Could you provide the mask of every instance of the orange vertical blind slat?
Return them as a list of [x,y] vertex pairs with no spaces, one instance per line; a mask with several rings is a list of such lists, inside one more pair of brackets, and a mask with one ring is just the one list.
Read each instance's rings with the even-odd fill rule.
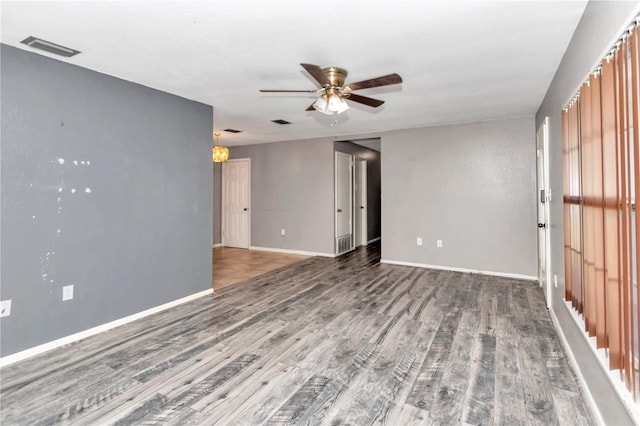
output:
[[618,173],[617,126],[615,100],[615,65],[613,61],[604,61],[602,65],[601,77],[601,103],[603,170],[604,209],[605,229],[605,278],[607,297],[606,304],[607,338],[609,350],[609,361],[611,369],[618,369],[622,367],[622,331],[621,327],[622,319],[620,304],[619,246],[620,226],[619,222],[620,210]]
[[640,251],[637,244],[640,239],[640,231],[637,221],[637,210],[638,192],[640,188],[640,160],[638,126],[640,104],[639,100],[640,96],[639,87],[640,69],[638,28],[636,27],[631,30],[628,40],[628,48],[629,52],[628,63],[630,80],[628,84],[630,89],[629,102],[629,112],[628,135],[630,146],[633,153],[633,171],[632,178],[633,188],[630,194],[632,201],[631,205],[632,209],[632,226],[635,231],[634,240],[634,251],[632,279],[630,294],[631,298],[631,326],[629,332],[631,336],[631,344],[629,356],[631,360],[631,387],[635,399],[638,391],[636,384],[636,363],[638,356],[637,348],[640,341],[640,329],[638,325],[638,303],[639,297],[637,289],[638,275],[638,265],[640,265]]
[[629,386],[631,377],[628,349],[630,345],[629,332],[629,297],[630,265],[629,212],[629,199],[628,195],[629,187],[629,177],[628,165],[629,149],[626,129],[627,123],[626,56],[626,44],[622,43],[614,56],[616,64],[617,78],[616,102],[617,106],[617,140],[619,155],[618,173],[621,207],[621,212],[619,216],[621,235],[620,256],[622,308],[622,327],[623,367],[622,371],[625,383]]
[[603,177],[602,121],[601,112],[601,79],[593,74],[590,78],[591,96],[591,123],[592,145],[592,161],[593,179],[592,192],[594,201],[593,216],[593,243],[594,276],[593,301],[594,307],[596,344],[598,348],[606,347],[606,300],[605,267],[604,200]]
[[596,326],[595,291],[594,226],[594,202],[593,183],[595,172],[593,165],[593,144],[591,105],[591,87],[588,81],[582,85],[580,96],[580,143],[582,210],[583,227],[582,231],[583,237],[582,262],[584,290],[583,312],[585,321],[585,330],[592,337],[595,333]]
[[570,143],[569,139],[570,119],[568,110],[563,110],[562,115],[563,153],[563,185],[564,201],[563,205],[564,221],[564,252],[565,274],[565,300],[571,300],[572,286],[572,258],[571,235],[571,205],[569,200],[570,194],[570,181],[571,177],[570,156]]

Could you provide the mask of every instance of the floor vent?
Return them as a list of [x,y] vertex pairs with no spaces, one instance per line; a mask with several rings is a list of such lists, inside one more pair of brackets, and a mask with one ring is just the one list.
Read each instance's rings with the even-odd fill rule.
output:
[[336,238],[336,254],[342,254],[352,249],[352,234],[347,234]]
[[64,46],[31,36],[21,41],[24,44],[36,49],[43,50],[55,54],[66,57],[71,57],[81,52]]

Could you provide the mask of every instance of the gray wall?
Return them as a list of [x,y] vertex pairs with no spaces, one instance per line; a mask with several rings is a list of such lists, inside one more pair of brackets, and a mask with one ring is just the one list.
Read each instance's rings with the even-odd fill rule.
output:
[[[230,159],[251,158],[251,246],[305,251],[328,254],[333,254],[334,226],[333,207],[334,203],[333,166],[333,142],[326,139],[317,139],[230,147]],[[280,235],[281,228],[285,228],[286,236]]]
[[221,225],[222,227],[221,218],[221,163],[214,163],[213,170],[213,231],[212,244],[219,244],[222,242],[221,235]]
[[[382,259],[386,260],[532,276],[537,276],[537,254],[535,168],[536,163],[534,119],[530,117],[468,124],[396,131],[382,134],[381,140],[382,176]],[[416,237],[423,237],[423,247],[416,246]],[[443,239],[443,248],[436,248],[436,239]]]
[[[1,91],[2,95],[1,126],[1,299],[12,299],[12,313],[0,321],[0,348],[4,356],[189,295],[211,288],[212,182],[211,148],[212,111],[211,107],[1,44]],[[71,284],[75,287],[75,299],[62,302],[62,287]]]
[[381,236],[381,180],[380,157],[380,152],[346,141],[339,141],[334,143],[335,150],[355,156],[360,159],[367,160],[367,240],[372,240]]
[[545,97],[536,115],[536,126],[540,126],[545,116],[550,117],[550,185],[554,198],[551,204],[551,272],[558,275],[558,286],[552,292],[552,307],[575,358],[606,424],[632,424],[609,381],[607,374],[601,369],[581,329],[576,324],[564,302],[563,202],[562,145],[561,111],[566,102],[571,98],[588,75],[639,10],[640,2],[589,2]]

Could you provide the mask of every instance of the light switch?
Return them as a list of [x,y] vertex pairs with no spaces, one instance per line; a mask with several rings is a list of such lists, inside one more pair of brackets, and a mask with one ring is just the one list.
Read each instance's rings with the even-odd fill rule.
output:
[[4,300],[0,301],[0,317],[3,317],[10,316],[11,312],[11,305],[12,301],[13,300],[9,299],[8,300]]

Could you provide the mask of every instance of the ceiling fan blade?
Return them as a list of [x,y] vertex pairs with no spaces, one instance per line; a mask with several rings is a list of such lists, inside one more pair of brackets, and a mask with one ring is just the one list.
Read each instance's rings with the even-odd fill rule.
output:
[[317,89],[309,90],[276,90],[264,89],[260,89],[259,92],[267,93],[284,92],[290,92],[311,93],[317,93]]
[[376,87],[402,83],[402,78],[396,73],[387,75],[367,80],[365,80],[353,83],[350,83],[343,88],[346,90],[357,90]]
[[364,96],[358,95],[353,93],[349,93],[344,95],[345,99],[364,104],[373,107],[377,107],[385,103],[384,102],[384,101]]
[[312,104],[304,111],[315,111],[314,104]]
[[316,65],[310,64],[301,63],[301,66],[314,77],[315,80],[319,82],[321,86],[330,86],[331,82],[320,67]]

